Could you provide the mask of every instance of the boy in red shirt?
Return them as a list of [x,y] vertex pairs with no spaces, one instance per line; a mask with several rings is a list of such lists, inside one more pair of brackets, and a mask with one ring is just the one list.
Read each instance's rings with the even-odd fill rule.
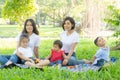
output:
[[50,66],[57,65],[60,67],[64,58],[65,61],[66,56],[67,55],[65,55],[63,50],[61,50],[63,44],[62,43],[60,40],[55,40],[57,41],[54,41],[53,45],[53,49],[51,49],[51,54],[46,57],[46,59],[50,60],[50,65],[49,63]]

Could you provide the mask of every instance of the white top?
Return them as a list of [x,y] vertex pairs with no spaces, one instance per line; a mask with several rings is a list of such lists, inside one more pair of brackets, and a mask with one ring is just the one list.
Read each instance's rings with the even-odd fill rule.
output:
[[[29,37],[29,41],[28,45],[33,51],[34,49],[34,47],[38,47],[40,44],[40,37],[34,33],[30,36]],[[20,35],[23,33],[21,33],[19,34],[18,35],[16,38],[18,42],[19,41]]]
[[[30,47],[33,51],[34,49],[34,47],[38,47],[40,44],[40,37],[34,33],[30,36],[29,35],[29,40],[28,47]],[[17,41],[19,41],[20,35],[23,33],[18,34],[18,36],[16,38]],[[15,55],[16,51],[16,49],[14,52]]]
[[31,48],[29,47],[26,48],[20,47],[18,48],[18,52],[19,52],[26,57],[33,57],[33,52]]
[[[63,31],[60,35],[62,43],[63,43],[63,47],[61,48],[66,52],[64,53],[69,53],[70,50],[72,46],[72,44],[77,42],[78,44],[79,40],[79,36],[77,32],[75,30],[72,34],[68,35],[67,36],[67,31]],[[74,51],[75,53],[75,48]]]

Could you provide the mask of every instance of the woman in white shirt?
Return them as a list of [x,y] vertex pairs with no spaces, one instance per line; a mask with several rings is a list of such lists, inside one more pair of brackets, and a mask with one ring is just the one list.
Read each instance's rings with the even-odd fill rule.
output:
[[77,60],[76,59],[76,55],[75,51],[76,47],[79,42],[79,37],[78,33],[74,30],[75,26],[75,20],[74,22],[73,18],[69,17],[66,17],[63,22],[62,27],[64,31],[60,34],[61,40],[63,44],[62,50],[63,49],[64,50],[66,55],[67,55],[67,59],[63,61],[63,65],[77,65],[79,61]]
[[[33,19],[27,19],[24,24],[24,27],[21,34],[18,35],[17,40],[18,42],[19,40],[19,38],[22,33],[27,33],[29,35],[30,41],[29,39],[28,47],[30,47],[33,51],[36,58],[39,58],[38,50],[40,42],[40,38],[39,35],[38,37],[39,33],[37,29],[36,25]],[[2,63],[4,65],[8,65],[12,63],[17,63],[19,61],[18,58],[15,53],[16,53],[16,50],[12,56],[10,55],[0,55],[0,63]]]

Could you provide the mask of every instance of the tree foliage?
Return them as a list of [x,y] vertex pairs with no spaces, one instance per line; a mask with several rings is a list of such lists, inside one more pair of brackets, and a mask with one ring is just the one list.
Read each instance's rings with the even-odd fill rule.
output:
[[118,37],[120,34],[120,30],[119,32],[120,28],[120,8],[118,8],[112,5],[110,5],[108,6],[109,14],[110,15],[106,16],[107,17],[103,20],[106,20],[104,21],[108,23],[107,24],[111,27],[116,30],[116,31],[113,36]]
[[64,17],[65,19],[66,16],[70,16],[76,18],[78,20],[80,20],[81,16],[82,13],[81,13],[84,9],[82,2],[83,4],[83,0],[39,0],[39,4],[38,2],[40,8],[41,14],[41,18],[44,17],[43,19],[45,19],[47,16],[47,20],[48,20],[54,23],[58,23],[61,24],[61,23]]
[[116,46],[115,47],[111,47],[111,50],[120,50],[120,8],[118,8],[114,5],[109,5],[108,8],[109,12],[108,10],[108,17],[107,15],[105,19],[104,19],[106,23],[107,21],[107,23],[111,28],[115,29],[115,33],[112,35],[117,38],[115,42]]
[[33,0],[6,0],[4,7],[3,5],[2,13],[2,17],[6,19],[9,19],[13,21],[20,22],[24,20],[34,14],[35,14],[35,13],[37,9],[37,7],[35,5],[35,1]]
[[108,7],[109,12],[109,16],[108,16],[104,19],[107,23],[108,24],[112,26],[110,27],[118,28],[120,25],[120,9],[115,7],[116,6],[110,5]]

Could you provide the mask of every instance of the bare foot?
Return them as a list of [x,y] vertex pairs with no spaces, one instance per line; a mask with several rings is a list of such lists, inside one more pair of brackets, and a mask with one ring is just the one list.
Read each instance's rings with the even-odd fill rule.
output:
[[8,65],[7,66],[13,63],[10,61],[9,61],[4,65]]

